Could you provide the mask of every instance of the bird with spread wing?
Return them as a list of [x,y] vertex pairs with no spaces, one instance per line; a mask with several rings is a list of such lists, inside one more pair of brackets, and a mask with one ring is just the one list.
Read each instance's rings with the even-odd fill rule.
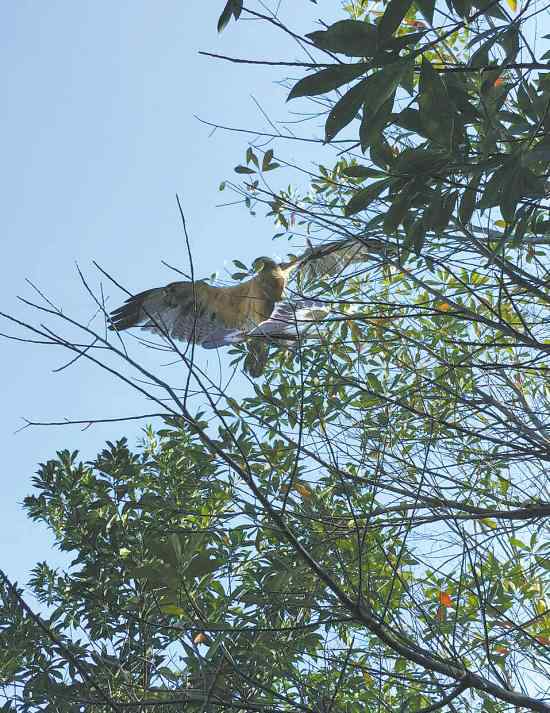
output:
[[177,281],[163,287],[150,289],[130,297],[123,305],[110,314],[110,330],[121,331],[136,326],[175,339],[196,343],[207,349],[243,342],[248,342],[248,352],[244,365],[245,369],[253,378],[261,375],[267,361],[269,344],[277,343],[287,345],[297,340],[312,324],[325,318],[329,311],[319,301],[309,300],[282,301],[290,275],[297,269],[307,270],[310,275],[318,276],[338,273],[351,263],[364,262],[371,254],[383,252],[386,246],[381,241],[370,239],[366,240],[342,239],[317,247],[310,246],[301,256],[291,256],[287,262],[278,263],[268,258],[258,258],[255,262],[256,273],[254,277],[233,286],[223,287],[209,285],[206,281]]

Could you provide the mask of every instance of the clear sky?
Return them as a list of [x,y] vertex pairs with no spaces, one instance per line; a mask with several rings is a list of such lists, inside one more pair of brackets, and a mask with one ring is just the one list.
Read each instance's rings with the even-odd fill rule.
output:
[[[0,4],[0,77],[3,108],[0,117],[0,215],[2,243],[1,310],[36,320],[36,316],[16,301],[16,295],[34,296],[24,279],[28,278],[71,314],[86,321],[95,311],[76,275],[75,260],[85,270],[94,289],[100,282],[90,263],[96,260],[130,289],[138,291],[173,280],[175,276],[161,265],[161,259],[187,269],[185,247],[175,199],[176,192],[181,195],[189,223],[196,275],[206,276],[237,258],[248,262],[257,255],[282,252],[270,242],[277,229],[260,213],[253,219],[244,208],[216,208],[229,197],[217,188],[244,157],[247,135],[218,131],[214,135],[192,115],[234,126],[268,128],[251,98],[252,94],[274,119],[285,118],[284,90],[272,82],[281,77],[280,71],[238,66],[199,56],[199,49],[260,59],[299,57],[297,47],[283,42],[281,34],[252,22],[241,22],[217,36],[216,22],[224,1],[140,0],[17,0]],[[53,374],[68,356],[53,349],[0,340],[2,370],[0,432],[3,455],[0,530],[0,567],[23,584],[36,561],[61,562],[45,529],[27,520],[20,507],[38,463],[53,457],[58,449],[80,450],[84,460],[93,457],[106,440],[128,435],[133,445],[139,437],[138,425],[96,426],[83,432],[76,427],[29,429],[14,435],[24,416],[40,420],[118,416],[151,410],[125,387],[84,364]],[[301,31],[316,29],[315,20],[328,11],[306,0],[282,3],[286,19]],[[287,158],[296,158],[302,149],[298,143],[284,145]],[[121,293],[106,284],[111,307],[120,302]],[[15,331],[2,321],[1,331]],[[340,3],[329,2],[332,14]]]

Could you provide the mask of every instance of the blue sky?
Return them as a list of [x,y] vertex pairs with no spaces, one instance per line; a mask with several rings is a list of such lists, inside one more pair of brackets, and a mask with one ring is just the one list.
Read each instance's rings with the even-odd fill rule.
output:
[[[75,260],[85,270],[94,289],[100,282],[90,263],[96,260],[130,289],[138,291],[175,279],[160,260],[186,268],[186,253],[174,195],[181,194],[188,221],[197,276],[205,276],[238,258],[249,263],[254,256],[284,251],[271,243],[275,227],[260,213],[253,219],[244,208],[215,208],[229,197],[217,190],[222,179],[234,177],[232,168],[243,161],[247,135],[217,131],[214,135],[192,115],[234,126],[266,128],[267,124],[251,99],[252,94],[275,120],[285,118],[284,91],[274,83],[280,71],[238,66],[199,56],[199,49],[260,59],[299,57],[297,47],[283,42],[281,35],[255,22],[239,22],[218,36],[215,25],[224,1],[197,2],[134,0],[126,1],[17,0],[0,6],[0,78],[4,109],[0,115],[2,170],[0,174],[0,214],[4,272],[0,284],[2,310],[21,317],[34,318],[16,299],[16,295],[34,296],[24,280],[28,277],[69,313],[86,321],[95,311],[76,275]],[[82,432],[76,427],[29,429],[14,435],[24,416],[39,420],[110,417],[151,410],[126,388],[84,363],[56,374],[51,371],[65,362],[68,355],[46,348],[1,341],[0,348],[3,378],[0,429],[3,456],[0,531],[0,566],[22,584],[36,561],[61,562],[45,529],[27,520],[20,507],[38,463],[54,456],[57,449],[79,449],[84,459],[93,457],[106,440],[128,435],[134,444],[140,435],[138,425],[99,425]],[[316,28],[315,19],[327,12],[307,0],[294,0],[285,7],[294,27],[305,32]],[[303,159],[302,147],[296,142],[283,146],[287,159]],[[105,286],[112,307],[122,297],[114,287]],[[147,358],[163,363],[166,359],[151,353]]]

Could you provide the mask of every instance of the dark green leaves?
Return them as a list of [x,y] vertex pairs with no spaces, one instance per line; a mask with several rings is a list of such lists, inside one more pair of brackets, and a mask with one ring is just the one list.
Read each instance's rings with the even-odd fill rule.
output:
[[252,174],[256,173],[256,171],[246,166],[240,165],[239,165],[234,168],[235,172],[239,174]]
[[298,97],[319,95],[338,88],[358,77],[366,70],[367,65],[360,63],[351,65],[344,64],[340,65],[335,65],[303,78],[292,89],[287,100]]
[[306,35],[318,48],[329,51],[356,57],[373,57],[378,50],[378,34],[375,26],[365,22],[350,20],[343,20],[333,24],[326,30],[313,32]]
[[352,215],[368,207],[375,199],[379,197],[382,193],[390,184],[390,179],[384,179],[373,183],[366,188],[359,191],[354,195],[345,207],[345,214],[348,216]]
[[[276,169],[280,166],[280,164],[273,162],[273,150],[269,149],[265,153],[262,160],[261,169],[264,172]],[[246,152],[246,160],[247,164],[252,163],[258,169],[260,168],[260,164],[256,155],[251,147],[249,147]],[[256,169],[243,165],[239,165],[234,168],[235,173],[250,175],[256,173]]]
[[265,152],[262,162],[262,171],[266,172],[278,168],[280,164],[273,162],[273,155],[274,153],[272,149],[270,149]]
[[536,175],[529,169],[523,166],[516,167],[516,169],[507,175],[505,183],[502,187],[499,204],[502,215],[505,221],[510,222],[514,220],[516,208],[521,199],[526,197],[539,198],[543,198],[545,191],[545,183],[544,178]]
[[360,179],[379,177],[385,175],[382,171],[374,169],[368,168],[367,166],[359,165],[353,165],[349,166],[342,170],[342,174],[349,177],[356,178],[362,178]]
[[367,79],[358,83],[343,96],[334,106],[328,116],[325,126],[325,141],[329,142],[346,126],[355,118],[366,97]]
[[517,156],[508,156],[500,167],[492,175],[490,179],[486,182],[482,196],[477,206],[481,210],[498,206],[506,223],[514,220],[516,208],[519,202],[525,197],[540,198],[544,195],[544,179],[536,174],[521,163]]
[[399,156],[394,167],[395,172],[405,176],[419,176],[420,174],[437,175],[446,165],[448,161],[447,157],[443,154],[439,152],[429,150],[423,147],[416,149],[405,149]]
[[463,194],[460,202],[458,214],[460,222],[464,225],[467,225],[471,219],[475,208],[477,197],[477,191],[480,180],[480,174],[473,176]]
[[494,17],[501,20],[507,20],[506,15],[503,11],[499,6],[499,4],[494,2],[494,0],[474,0],[473,5],[478,8],[482,11],[488,16]]
[[[325,126],[325,141],[329,141],[336,136],[338,132],[353,120],[364,102],[367,115],[372,119],[384,104],[384,116],[389,117],[393,103],[393,97],[398,86],[401,78],[409,67],[409,62],[397,62],[384,67],[360,82],[347,92],[335,105],[330,113]],[[385,123],[381,121],[381,126]]]
[[377,142],[382,134],[383,130],[390,119],[393,107],[395,94],[395,89],[391,95],[381,107],[371,106],[367,102],[365,105],[359,133],[362,151],[365,153],[368,147]]
[[218,20],[217,29],[219,33],[225,28],[232,17],[236,20],[238,19],[242,11],[243,4],[243,0],[228,0]]
[[[419,92],[417,100],[420,111],[419,117],[422,133],[434,143],[448,150],[455,150],[464,140],[464,127],[466,123],[476,116],[475,108],[470,105],[459,84],[455,83],[455,92],[450,91],[445,78],[437,72],[427,59],[423,57],[421,69]],[[454,100],[455,94],[463,110],[458,109]]]
[[519,52],[520,47],[519,36],[519,28],[516,26],[512,26],[504,32],[499,38],[499,42],[505,51],[506,55],[506,62],[513,62]]
[[429,60],[423,58],[421,67],[420,82],[420,97],[429,97],[433,105],[440,102],[439,110],[445,110],[446,106],[444,102],[448,102],[449,97],[446,85],[442,77],[435,70]]
[[344,54],[348,56],[374,58],[382,64],[386,61],[392,61],[396,59],[398,51],[415,43],[426,33],[424,31],[405,34],[398,37],[392,37],[393,32],[397,29],[411,4],[412,0],[391,0],[381,21],[378,26],[366,22],[354,20],[344,20],[335,23],[325,30],[313,32],[306,35],[318,48],[326,51]]
[[447,226],[454,210],[458,196],[458,192],[454,191],[445,193],[441,193],[437,190],[428,207],[424,213],[424,224],[426,228],[438,232],[443,231]]
[[435,0],[415,0],[415,4],[429,24],[433,23],[434,12],[435,8]]
[[418,219],[412,223],[407,233],[406,245],[404,247],[405,251],[411,245],[417,255],[421,255],[420,254],[424,245],[426,234],[426,227],[422,219]]
[[413,192],[410,190],[412,187],[412,182],[409,182],[394,199],[391,205],[385,214],[383,224],[384,232],[388,235],[392,234],[404,220],[414,196]]
[[378,27],[379,34],[381,38],[385,38],[391,36],[400,25],[404,17],[412,3],[412,0],[390,0],[380,21]]

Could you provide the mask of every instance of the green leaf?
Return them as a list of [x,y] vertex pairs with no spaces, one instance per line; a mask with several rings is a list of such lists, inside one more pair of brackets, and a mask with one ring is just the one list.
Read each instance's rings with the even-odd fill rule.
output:
[[[421,66],[419,90],[421,94],[430,96],[434,102],[442,102],[448,100],[448,94],[446,86],[443,80],[437,71],[433,67],[430,61],[425,57],[423,57]],[[446,107],[442,105],[439,110],[444,110]]]
[[442,231],[446,229],[453,213],[458,197],[458,191],[450,191],[445,196],[441,208],[435,217],[434,230],[438,231]]
[[399,85],[401,79],[408,70],[411,63],[407,60],[402,62],[396,62],[385,67],[371,76],[367,79],[368,85],[366,100],[368,102],[369,112],[374,113],[393,96]]
[[536,145],[536,146],[522,155],[522,162],[524,165],[528,165],[540,162],[546,163],[550,162],[550,145],[542,145]]
[[255,170],[243,165],[239,165],[234,168],[235,172],[239,174],[255,174],[256,172]]
[[448,162],[447,156],[437,151],[431,151],[423,147],[413,149],[405,149],[397,158],[394,168],[396,173],[405,176],[410,176],[414,177],[420,174],[435,175],[444,170]]
[[262,163],[262,170],[268,170],[268,168],[273,158],[274,153],[272,149],[270,149],[265,152]]
[[516,25],[511,25],[499,38],[499,42],[505,51],[506,54],[505,59],[506,62],[513,62],[518,54],[520,49],[519,36],[519,27]]
[[346,126],[355,118],[365,98],[365,94],[368,80],[366,79],[361,81],[346,93],[334,106],[328,116],[325,126],[325,141],[328,143]]
[[237,20],[242,12],[243,0],[228,0],[219,18],[217,25],[217,31],[220,32],[226,27],[232,16]]
[[380,133],[376,140],[370,144],[370,157],[373,163],[385,170],[394,163],[394,156],[388,143],[385,139],[382,133]]
[[411,203],[414,197],[414,193],[410,190],[412,182],[403,187],[404,188],[394,200],[384,217],[383,228],[385,233],[389,235],[395,232],[397,228],[404,220]]
[[464,121],[470,123],[477,121],[480,117],[480,113],[476,107],[470,100],[470,96],[467,84],[463,75],[457,72],[455,73],[449,73],[446,77],[446,87],[450,98],[456,108],[463,116]]
[[174,604],[164,604],[160,606],[161,612],[165,614],[170,616],[183,617],[186,613],[186,611],[180,607],[179,607]]
[[[385,40],[382,47],[383,50],[399,51],[404,48],[417,43],[426,35],[426,30],[410,33],[409,33],[395,37],[391,37]],[[389,55],[388,58],[393,57],[393,55]]]
[[376,26],[365,22],[354,20],[343,20],[335,23],[325,30],[313,32],[306,35],[318,48],[329,51],[357,57],[372,57],[378,52],[378,35]]
[[477,205],[480,210],[484,210],[488,208],[493,207],[499,204],[500,197],[500,193],[509,173],[509,169],[506,167],[502,167],[495,171],[489,180],[485,184],[482,196]]
[[463,123],[449,94],[445,80],[436,72],[431,64],[427,59],[423,57],[420,78],[420,92],[417,98],[424,134],[447,149],[452,149],[462,133],[460,127]]
[[512,223],[514,219],[516,207],[523,194],[525,184],[523,171],[520,169],[516,171],[508,171],[507,178],[503,183],[500,191],[499,204],[503,219],[508,223]]
[[376,169],[372,169],[362,165],[354,165],[346,167],[342,170],[342,174],[349,177],[356,178],[374,178],[379,177],[384,175],[384,172]]
[[314,74],[305,77],[295,84],[288,96],[287,101],[298,97],[319,95],[335,89],[355,79],[365,72],[367,65],[363,63],[350,65],[346,64],[338,65],[324,69]]
[[194,556],[186,569],[186,574],[195,577],[201,577],[216,570],[224,561],[214,556],[213,551],[206,551]]
[[428,136],[425,132],[420,112],[418,110],[408,107],[403,110],[399,113],[393,115],[393,123],[409,131],[419,134],[423,136]]
[[258,167],[259,167],[258,159],[253,150],[250,146],[247,150],[246,153],[246,160],[247,164],[251,162],[255,164],[257,168]]
[[368,103],[365,103],[359,133],[362,151],[365,152],[370,145],[375,142],[380,134],[387,124],[392,112],[395,96],[395,90],[388,99],[378,110],[372,111]]
[[367,373],[367,381],[370,388],[375,391],[380,393],[384,391],[383,386],[379,379],[376,375],[372,373]]
[[367,208],[389,185],[391,179],[384,179],[379,181],[378,181],[359,191],[354,195],[345,207],[345,214],[347,217]]
[[494,0],[474,0],[473,5],[483,11],[485,15],[497,18],[506,21],[507,19],[506,15]]
[[481,174],[472,176],[463,194],[459,207],[458,215],[460,222],[464,225],[469,224],[474,211],[477,199],[477,191],[480,182]]
[[510,537],[509,540],[510,544],[520,549],[528,550],[529,548],[526,544],[526,543],[515,537]]
[[532,225],[532,230],[535,234],[540,235],[550,235],[550,221],[546,221],[538,221]]
[[443,195],[440,191],[436,189],[435,193],[427,209],[425,210],[423,218],[427,229],[433,230],[437,232],[444,230],[447,226],[455,206],[458,195],[458,192],[448,192]]
[[455,12],[461,17],[466,18],[471,14],[472,4],[472,0],[447,0],[447,7],[451,10]]
[[412,3],[412,0],[390,0],[382,17],[378,25],[378,30],[380,38],[385,38],[391,36],[400,25],[408,10]]
[[435,0],[415,0],[415,4],[429,24],[433,24],[433,20],[435,7]]
[[498,40],[498,35],[495,34],[483,43],[480,46],[471,56],[468,62],[468,67],[483,68],[488,66],[489,62],[489,52],[490,50]]
[[426,227],[422,219],[418,219],[411,225],[407,235],[408,239],[414,250],[416,255],[420,255],[425,241],[426,231]]

